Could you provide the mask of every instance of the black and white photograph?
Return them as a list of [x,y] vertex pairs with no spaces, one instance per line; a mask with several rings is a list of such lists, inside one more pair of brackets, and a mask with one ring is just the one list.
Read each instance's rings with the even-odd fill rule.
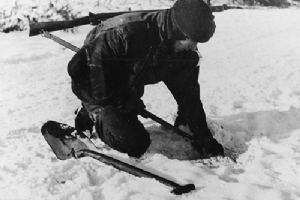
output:
[[300,200],[300,0],[0,0],[0,200],[214,200]]

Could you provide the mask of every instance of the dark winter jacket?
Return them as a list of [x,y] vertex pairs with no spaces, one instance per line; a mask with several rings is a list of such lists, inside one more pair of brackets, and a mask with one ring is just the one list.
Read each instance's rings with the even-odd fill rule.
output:
[[104,106],[111,103],[122,102],[134,95],[138,97],[143,96],[144,85],[157,83],[163,81],[171,92],[178,103],[179,115],[187,122],[194,133],[200,133],[205,134],[207,127],[205,115],[200,98],[200,91],[198,81],[199,67],[197,66],[199,57],[196,52],[188,51],[177,53],[172,52],[168,44],[175,38],[184,38],[180,31],[173,26],[170,15],[170,10],[156,12],[128,14],[122,15],[108,20],[97,26],[88,34],[83,47],[72,59],[69,64],[68,69],[69,73],[72,78],[72,90],[84,103],[96,106]]

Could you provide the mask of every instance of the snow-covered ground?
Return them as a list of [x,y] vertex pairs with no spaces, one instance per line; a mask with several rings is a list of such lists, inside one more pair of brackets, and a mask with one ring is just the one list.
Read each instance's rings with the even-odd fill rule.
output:
[[[134,160],[118,152],[105,150],[104,152],[115,157],[168,178],[181,184],[192,183],[196,184],[196,191],[180,196],[171,195],[170,188],[152,179],[137,178],[89,158],[76,159],[61,161],[57,159],[40,133],[40,128],[43,123],[50,119],[73,124],[73,111],[80,103],[71,92],[70,79],[67,74],[66,65],[74,53],[41,36],[29,38],[28,33],[20,32],[0,35],[0,183],[0,200],[38,200],[42,199],[79,200],[167,199],[246,200],[293,200],[300,199],[300,60],[300,9],[263,9],[261,10],[230,10],[215,14],[217,26],[216,34],[208,43],[198,45],[202,55],[200,82],[202,100],[207,113],[210,127],[219,141],[238,156],[236,163],[224,159],[192,160],[198,156],[191,150],[190,146],[179,137],[163,129],[150,120],[143,120],[151,135],[153,141],[148,152],[140,161]],[[162,84],[147,86],[144,100],[148,109],[169,122],[173,122],[176,111],[176,105],[170,94]],[[60,32],[54,33],[74,44],[80,46],[90,26],[84,26],[75,34]]]

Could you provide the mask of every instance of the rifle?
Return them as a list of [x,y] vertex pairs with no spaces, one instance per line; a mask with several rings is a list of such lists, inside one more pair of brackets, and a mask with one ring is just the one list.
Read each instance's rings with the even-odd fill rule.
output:
[[[129,11],[117,12],[107,13],[103,13],[95,14],[90,12],[88,16],[81,17],[73,20],[58,21],[46,22],[42,22],[30,23],[30,27],[29,36],[34,36],[40,34],[41,34],[46,31],[50,32],[69,28],[73,28],[78,26],[90,24],[93,25],[97,25],[101,23],[103,21],[116,16],[128,13],[149,12],[154,12],[164,10],[162,9],[158,9],[154,10],[145,10]],[[242,9],[242,7],[233,6],[229,6],[225,4],[218,6],[211,6],[212,12],[221,12],[225,10],[232,9]]]

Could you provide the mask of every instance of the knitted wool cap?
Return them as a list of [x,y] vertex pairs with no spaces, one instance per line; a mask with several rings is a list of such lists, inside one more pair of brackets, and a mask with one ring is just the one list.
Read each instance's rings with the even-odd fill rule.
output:
[[177,25],[180,30],[188,37],[193,40],[199,42],[204,42],[208,41],[213,34],[215,29],[214,17],[210,8],[203,0],[177,0],[171,9],[172,13],[172,17],[174,21]]

